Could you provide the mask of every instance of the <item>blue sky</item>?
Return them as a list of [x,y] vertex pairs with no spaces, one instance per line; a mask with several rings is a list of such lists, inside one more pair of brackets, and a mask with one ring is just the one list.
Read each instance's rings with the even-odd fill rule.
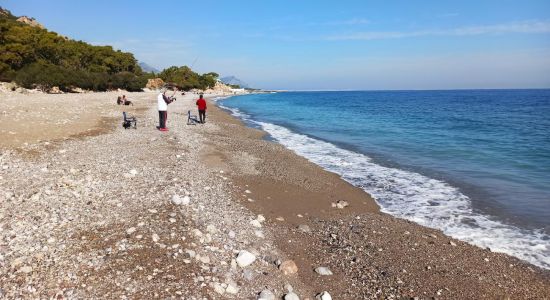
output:
[[442,89],[467,88],[550,88],[550,1],[513,1],[509,0],[489,1],[365,1],[248,1],[68,1],[64,0],[54,1],[1,0],[0,5],[10,10],[16,15],[26,15],[34,17],[52,31],[94,44],[109,44],[120,50],[133,52],[136,58],[160,69],[173,65],[192,65],[199,72],[215,71],[223,75],[235,75],[255,87],[278,89]]

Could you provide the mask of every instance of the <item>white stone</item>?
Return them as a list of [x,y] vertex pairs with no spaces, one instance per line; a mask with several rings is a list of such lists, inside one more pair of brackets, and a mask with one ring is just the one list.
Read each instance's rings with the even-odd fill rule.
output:
[[31,273],[33,269],[31,269],[33,268],[29,266],[25,266],[21,268],[20,271],[24,273]]
[[178,195],[173,195],[172,198],[172,203],[176,205],[181,205],[182,203],[182,198]]
[[154,241],[155,243],[159,241],[159,239],[160,239],[158,235],[154,233],[152,236],[153,243]]
[[194,258],[196,256],[196,252],[193,250],[187,249],[183,250],[188,254],[190,258]]
[[332,300],[332,298],[330,294],[326,291],[321,292],[323,293],[319,293],[316,297],[316,299],[321,300]]
[[247,194],[251,194],[251,191],[249,190],[245,190],[246,195]]
[[285,293],[284,300],[300,300],[299,296],[295,293],[294,292],[290,292],[286,294]]
[[207,256],[197,256],[197,259],[200,259],[198,260],[205,264],[210,264],[210,258]]
[[266,220],[264,216],[260,214],[259,214],[256,219],[261,223],[265,221]]
[[221,295],[225,293],[225,289],[223,287],[220,283],[213,283],[213,287],[215,292]]
[[267,289],[265,289],[261,292],[260,293],[258,297],[258,300],[275,300],[276,298],[274,294],[274,293]]
[[339,200],[338,202],[337,200],[336,206],[337,208],[342,209],[350,205],[349,204],[347,201],[343,200]]
[[128,229],[127,228],[126,233],[129,235],[135,232],[136,230],[136,228],[134,227],[132,227]]
[[239,290],[239,288],[233,283],[229,283],[225,291],[230,294],[237,294]]
[[186,197],[185,195],[182,199],[182,203],[181,204],[185,205],[189,205],[190,203],[190,197],[186,195]]
[[244,268],[250,265],[256,260],[256,256],[253,254],[245,250],[241,250],[238,255],[236,259],[237,264],[242,268]]
[[317,267],[314,271],[320,275],[325,276],[333,275],[332,271],[328,268],[326,267]]
[[234,231],[230,230],[228,234],[230,238],[233,238],[231,239],[235,238],[236,234]]
[[260,222],[258,220],[254,219],[255,220],[251,220],[250,223],[253,226],[257,228],[261,228],[262,226]]
[[265,239],[265,237],[264,233],[260,230],[255,230],[254,232],[255,236],[256,236],[263,239],[264,237]]

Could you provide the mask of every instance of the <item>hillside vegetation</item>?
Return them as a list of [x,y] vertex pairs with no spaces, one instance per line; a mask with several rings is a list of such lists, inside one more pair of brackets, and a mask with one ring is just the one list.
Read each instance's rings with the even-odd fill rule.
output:
[[[156,77],[154,73],[148,73],[143,71],[133,54],[114,49],[110,46],[94,46],[82,41],[73,40],[33,24],[38,24],[34,19],[24,18],[33,22],[24,22],[20,21],[8,11],[0,7],[0,81],[13,81],[26,88],[39,88],[46,91],[55,86],[64,91],[70,91],[76,88],[98,91],[102,91],[121,88],[130,91],[140,91],[147,84],[147,79]],[[194,88],[204,89],[214,85],[218,76],[214,73],[208,73],[200,75],[185,66],[169,68],[159,73],[165,82],[171,82],[186,90]]]

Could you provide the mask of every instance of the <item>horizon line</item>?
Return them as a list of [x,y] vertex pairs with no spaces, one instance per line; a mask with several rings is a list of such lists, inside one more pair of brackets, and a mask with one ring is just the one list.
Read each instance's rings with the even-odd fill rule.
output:
[[464,91],[497,90],[550,90],[550,86],[548,87],[542,87],[524,88],[460,88],[438,89],[259,89],[263,91],[288,92],[357,92],[380,91]]

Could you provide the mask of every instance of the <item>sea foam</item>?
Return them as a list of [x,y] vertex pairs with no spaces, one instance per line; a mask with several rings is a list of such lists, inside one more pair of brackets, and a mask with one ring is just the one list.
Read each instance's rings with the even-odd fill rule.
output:
[[540,231],[523,229],[503,223],[488,216],[475,212],[472,207],[471,200],[458,189],[445,182],[427,177],[414,172],[382,166],[373,162],[371,158],[363,154],[340,148],[333,144],[294,132],[284,127],[269,123],[254,120],[237,109],[220,106],[231,111],[233,115],[262,128],[276,141],[292,151],[327,170],[337,174],[350,183],[363,189],[374,197],[383,212],[429,227],[441,230],[447,235],[496,252],[506,253],[546,269],[550,269],[550,236]]

